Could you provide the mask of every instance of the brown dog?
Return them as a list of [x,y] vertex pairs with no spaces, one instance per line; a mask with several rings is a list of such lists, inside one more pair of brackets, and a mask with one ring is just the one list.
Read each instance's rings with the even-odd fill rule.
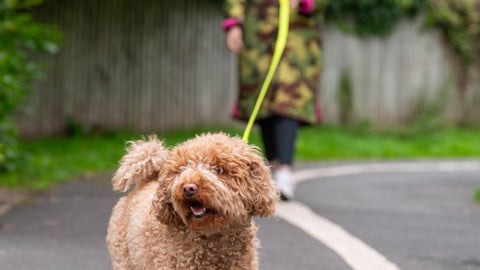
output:
[[228,136],[221,134],[204,134],[183,143],[170,150],[165,149],[162,142],[153,137],[148,140],[133,142],[128,148],[128,152],[121,160],[120,167],[112,179],[114,190],[126,191],[132,183],[136,188],[126,196],[121,198],[113,210],[108,229],[107,241],[113,269],[258,269],[256,228],[251,216],[267,217],[273,215],[278,197],[269,169],[257,148],[249,145],[240,138]]

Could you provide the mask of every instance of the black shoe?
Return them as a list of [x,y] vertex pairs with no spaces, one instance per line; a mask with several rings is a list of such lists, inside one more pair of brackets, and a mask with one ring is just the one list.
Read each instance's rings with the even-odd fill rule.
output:
[[289,198],[282,193],[280,193],[280,200],[285,202],[290,201],[290,198]]

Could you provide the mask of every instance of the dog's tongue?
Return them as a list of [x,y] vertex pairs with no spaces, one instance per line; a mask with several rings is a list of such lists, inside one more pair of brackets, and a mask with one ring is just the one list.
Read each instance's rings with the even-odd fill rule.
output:
[[192,206],[191,208],[193,215],[197,216],[201,216],[205,214],[206,210],[207,209],[201,206]]

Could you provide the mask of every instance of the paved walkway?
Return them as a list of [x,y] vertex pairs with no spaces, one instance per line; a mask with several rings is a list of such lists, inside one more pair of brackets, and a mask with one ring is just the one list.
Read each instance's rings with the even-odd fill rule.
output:
[[[473,191],[480,185],[480,161],[446,161],[442,162],[392,162],[349,164],[302,164],[298,166],[297,179],[299,183],[297,191],[297,201],[280,205],[277,217],[257,220],[262,247],[260,251],[260,269],[267,270],[315,269],[328,270],[376,270],[418,270],[479,270],[480,264],[480,205],[472,202]],[[120,195],[112,192],[110,186],[110,174],[102,174],[89,179],[74,181],[51,190],[15,207],[0,218],[0,269],[50,269],[110,269],[110,264],[104,241],[110,210]]]

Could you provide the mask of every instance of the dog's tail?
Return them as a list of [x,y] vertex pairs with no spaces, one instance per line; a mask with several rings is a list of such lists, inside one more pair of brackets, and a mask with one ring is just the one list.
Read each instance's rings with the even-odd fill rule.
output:
[[113,176],[112,183],[114,190],[123,192],[127,191],[132,184],[139,185],[157,178],[162,164],[168,153],[162,141],[158,140],[155,135],[151,135],[145,140],[133,141],[128,143],[127,152],[120,161],[120,166]]

